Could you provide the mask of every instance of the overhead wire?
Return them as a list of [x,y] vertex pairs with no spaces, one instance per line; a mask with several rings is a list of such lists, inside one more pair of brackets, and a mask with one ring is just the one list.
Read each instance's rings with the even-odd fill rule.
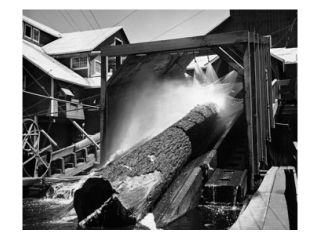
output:
[[89,10],[90,13],[95,21],[95,22],[99,28],[100,30],[102,28],[96,18],[93,12],[91,11],[93,10]]
[[172,27],[168,29],[164,32],[151,39],[151,40],[155,40],[167,33],[171,31],[177,27],[192,19],[193,18],[198,15],[205,11],[206,10],[201,10],[180,22],[175,25]]
[[136,10],[131,11],[128,15],[127,15],[124,17],[119,21],[113,25],[112,24],[113,27],[118,25],[129,17],[136,12],[138,11]]
[[[85,106],[79,107],[69,110],[60,109],[62,108],[59,105],[60,110],[59,110],[55,112],[50,112],[49,109],[39,111],[35,113],[29,114],[24,116],[25,118],[35,116],[33,115],[37,115],[38,117],[51,115],[54,114],[65,113],[69,112],[76,111],[83,109],[87,109],[91,107]],[[49,99],[48,101],[50,101]]]
[[70,19],[67,19],[63,12],[62,11],[62,10],[57,11],[59,12],[62,17],[63,17],[66,22],[67,23],[71,26],[72,30],[77,30],[69,20]]
[[74,24],[78,30],[78,31],[82,31],[81,30],[80,28],[74,20],[70,13],[66,10],[65,11],[66,13]]
[[89,24],[92,29],[95,29],[91,23],[88,18],[85,14],[83,10],[80,10],[82,15],[84,16],[86,20]]

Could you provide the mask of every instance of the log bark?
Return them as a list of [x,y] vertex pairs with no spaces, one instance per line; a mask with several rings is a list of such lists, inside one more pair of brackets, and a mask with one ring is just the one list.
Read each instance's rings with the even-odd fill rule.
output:
[[[209,105],[198,106],[193,109],[182,119],[152,139],[143,144],[125,156],[112,162],[103,169],[96,173],[111,182],[111,186],[119,193],[117,197],[122,206],[138,221],[142,219],[153,208],[155,203],[177,174],[188,161],[210,150],[214,145],[222,131],[221,127],[216,127],[221,123],[215,104],[207,104]],[[78,201],[82,201],[81,196]]]

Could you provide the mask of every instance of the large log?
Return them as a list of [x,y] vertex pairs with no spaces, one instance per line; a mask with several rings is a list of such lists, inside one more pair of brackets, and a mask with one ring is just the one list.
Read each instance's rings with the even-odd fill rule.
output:
[[[139,221],[153,208],[155,203],[177,174],[188,161],[206,152],[212,148],[223,130],[222,123],[216,108],[215,103],[196,107],[182,119],[152,139],[148,141],[123,157],[115,160],[101,170],[96,174],[110,181],[113,188],[119,193],[117,197],[124,208],[130,212],[132,217]],[[74,202],[82,202],[81,197]],[[97,211],[98,215],[104,211]],[[81,224],[85,227],[85,222]]]

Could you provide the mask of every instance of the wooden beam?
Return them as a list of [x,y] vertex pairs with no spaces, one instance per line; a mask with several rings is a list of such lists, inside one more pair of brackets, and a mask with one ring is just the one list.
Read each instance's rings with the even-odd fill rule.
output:
[[244,68],[242,64],[235,60],[224,48],[220,47],[215,47],[217,48],[214,48],[216,54],[218,54],[221,59],[228,63],[229,66],[238,72],[238,73],[243,74],[243,72]]
[[55,54],[50,55],[49,53],[49,55],[57,59],[64,58],[81,57],[94,56],[98,56],[100,52],[94,51],[90,52],[84,52],[70,53],[54,55]]
[[248,41],[248,37],[252,36],[245,31],[234,32],[217,34],[209,34],[211,35],[192,37],[167,40],[148,42],[143,43],[129,44],[114,46],[108,46],[102,47],[101,56],[125,56],[133,54],[143,54],[157,52],[162,52],[193,49],[202,48],[216,46],[227,45],[239,43],[244,43]]
[[260,162],[261,162],[263,158],[262,154],[263,150],[263,142],[261,138],[262,134],[262,126],[260,120],[262,119],[261,112],[262,109],[260,103],[261,105],[261,91],[260,93],[261,85],[261,81],[259,75],[259,45],[260,39],[258,39],[258,43],[257,44],[253,44],[254,54],[254,59],[253,57],[254,65],[254,82],[255,80],[254,86],[255,106],[255,116],[254,114],[255,126],[256,126],[255,131],[256,141],[255,139],[256,147],[256,156],[257,168],[256,173],[258,173],[258,169],[260,168]]
[[245,94],[244,98],[245,106],[245,110],[247,126],[247,135],[249,147],[249,171],[248,175],[250,190],[254,191],[254,182],[255,160],[254,149],[253,134],[253,130],[252,101],[252,88],[251,63],[252,59],[251,58],[251,54],[250,43],[247,43],[247,48],[244,55],[244,82]]
[[[101,56],[101,80],[100,99],[100,136],[101,146],[106,146],[106,129],[107,121],[106,123],[107,115],[106,117],[107,112],[106,103],[107,81],[107,68],[106,64],[107,64],[106,58],[105,56]],[[101,152],[100,164],[101,163],[105,162],[102,160],[105,159],[106,147],[102,147]]]
[[[268,170],[258,190],[254,194],[247,207],[239,216],[236,222],[232,225],[231,230],[285,230],[296,229],[296,225],[292,222],[296,220],[296,202],[296,178],[295,169],[292,167],[273,167]],[[289,190],[291,199],[287,199]],[[294,184],[288,185],[288,180]],[[293,172],[290,175],[285,172]]]

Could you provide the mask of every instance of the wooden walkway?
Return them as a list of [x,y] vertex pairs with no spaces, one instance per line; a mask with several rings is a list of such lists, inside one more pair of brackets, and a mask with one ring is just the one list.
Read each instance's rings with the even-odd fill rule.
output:
[[233,230],[284,230],[297,229],[297,193],[296,174],[293,167],[272,167],[265,176],[259,188],[250,201],[248,205],[230,229]]

